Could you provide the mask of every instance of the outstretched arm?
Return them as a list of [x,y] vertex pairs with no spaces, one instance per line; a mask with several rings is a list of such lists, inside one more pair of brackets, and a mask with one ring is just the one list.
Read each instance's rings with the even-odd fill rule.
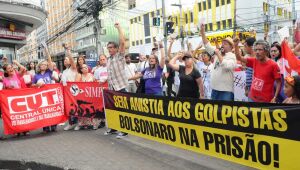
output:
[[119,23],[115,23],[115,28],[117,28],[119,35],[119,52],[123,54],[125,53],[125,36],[123,30],[120,25]]

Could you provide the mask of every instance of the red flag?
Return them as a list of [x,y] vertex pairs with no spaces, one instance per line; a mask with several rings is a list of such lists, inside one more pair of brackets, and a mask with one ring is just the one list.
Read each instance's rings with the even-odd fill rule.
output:
[[285,59],[287,60],[289,65],[291,69],[299,73],[300,75],[300,61],[295,55],[290,48],[289,49],[288,43],[287,41],[283,41],[281,45],[282,50],[282,54]]
[[41,88],[28,88],[24,89],[4,90],[0,90],[1,102],[1,110],[3,115],[4,129],[4,134],[13,134],[15,133],[33,130],[47,126],[58,124],[66,121],[68,118],[64,111],[64,103],[62,87],[60,84],[48,84]]
[[64,86],[65,111],[67,113],[71,116],[81,117],[94,118],[104,118],[104,109],[103,104],[102,89],[108,87],[108,83],[102,84],[97,83],[99,82],[68,82],[67,86]]

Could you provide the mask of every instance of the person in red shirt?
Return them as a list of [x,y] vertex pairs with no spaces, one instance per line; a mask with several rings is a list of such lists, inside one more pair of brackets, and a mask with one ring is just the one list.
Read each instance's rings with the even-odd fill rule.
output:
[[[276,62],[272,60],[268,57],[270,49],[268,42],[261,40],[256,41],[254,45],[254,50],[257,58],[245,58],[240,55],[238,44],[239,44],[239,39],[235,37],[234,41],[237,60],[244,62],[249,67],[253,68],[253,80],[251,85],[249,97],[250,101],[259,102],[270,102],[274,103],[277,102],[277,98],[279,93],[280,93],[282,81],[281,80],[280,70]],[[274,94],[274,82],[276,82],[276,90]]]

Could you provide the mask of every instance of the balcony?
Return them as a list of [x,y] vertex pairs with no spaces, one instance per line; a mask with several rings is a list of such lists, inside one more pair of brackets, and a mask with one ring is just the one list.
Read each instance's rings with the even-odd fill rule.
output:
[[23,26],[25,34],[27,35],[35,29],[42,25],[42,23],[46,21],[45,20],[47,16],[46,12],[42,7],[40,1],[41,0],[0,0],[0,19],[3,20],[21,25]]

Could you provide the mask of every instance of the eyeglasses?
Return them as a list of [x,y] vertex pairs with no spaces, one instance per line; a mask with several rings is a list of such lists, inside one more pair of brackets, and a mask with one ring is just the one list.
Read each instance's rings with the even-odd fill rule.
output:
[[272,50],[269,52],[274,53],[278,52],[278,50]]
[[295,81],[294,77],[290,76],[288,76],[284,79],[288,82],[287,83],[293,86],[295,85]]

